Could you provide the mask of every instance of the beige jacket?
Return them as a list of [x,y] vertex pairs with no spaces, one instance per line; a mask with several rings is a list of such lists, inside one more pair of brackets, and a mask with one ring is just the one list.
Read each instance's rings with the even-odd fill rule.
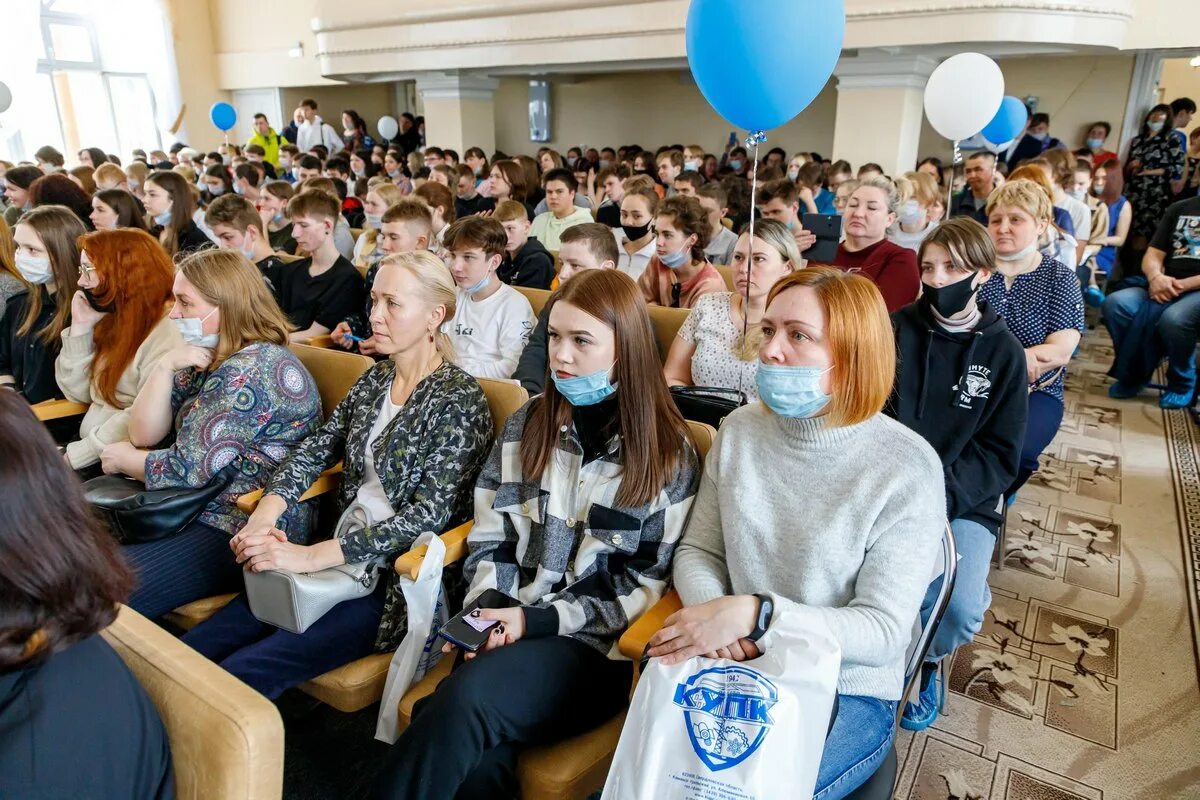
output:
[[62,332],[62,347],[55,364],[55,376],[58,385],[68,400],[91,404],[80,426],[80,439],[67,445],[66,452],[71,468],[79,469],[97,463],[106,444],[127,440],[128,410],[159,359],[169,351],[184,343],[173,321],[165,316],[151,331],[118,381],[115,392],[118,406],[109,405],[95,390],[92,384],[92,364],[95,353],[92,332],[71,337],[69,327]]

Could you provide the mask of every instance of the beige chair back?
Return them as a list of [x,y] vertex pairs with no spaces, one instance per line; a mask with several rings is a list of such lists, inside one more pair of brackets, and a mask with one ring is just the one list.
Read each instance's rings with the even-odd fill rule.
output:
[[477,379],[487,400],[494,424],[494,436],[499,437],[509,416],[519,410],[529,399],[528,393],[521,385],[506,381],[489,379]]
[[661,361],[665,362],[668,352],[679,330],[690,312],[688,309],[679,309],[650,304],[647,308],[654,331]]
[[280,715],[273,703],[132,609],[122,606],[115,622],[101,634],[129,667],[156,706],[168,734],[173,761],[177,796],[182,800],[204,800],[217,797],[226,800],[280,800],[283,788],[284,729]]
[[336,406],[348,393],[358,379],[375,364],[374,360],[368,356],[343,351],[293,343],[289,347],[314,378],[320,395],[324,418],[328,418]]
[[731,267],[727,265],[715,264],[713,265],[723,278],[728,291],[735,291],[734,283],[734,279]]
[[693,439],[700,462],[703,463],[715,439],[716,431],[713,427],[704,423],[689,420],[687,423],[693,438]]
[[552,292],[548,290],[514,286],[514,288],[528,300],[535,316],[539,316],[546,304]]

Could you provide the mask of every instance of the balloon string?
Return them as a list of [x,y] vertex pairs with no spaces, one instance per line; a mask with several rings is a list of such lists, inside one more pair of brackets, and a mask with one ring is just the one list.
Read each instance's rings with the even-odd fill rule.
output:
[[948,197],[943,219],[950,220],[953,198],[953,192],[954,182],[957,172],[957,168],[962,162],[962,157],[959,140],[952,140],[953,148],[953,156],[951,172],[951,179],[948,183],[947,191]]
[[[746,268],[747,272],[743,301],[743,349],[748,343],[750,280],[750,274],[753,267],[757,190],[757,177],[759,162],[759,145],[766,140],[765,134],[762,130],[749,133],[745,141],[746,146],[752,148],[753,154],[752,186],[749,223],[748,259]],[[744,374],[739,373],[739,391],[743,391],[743,382]]]

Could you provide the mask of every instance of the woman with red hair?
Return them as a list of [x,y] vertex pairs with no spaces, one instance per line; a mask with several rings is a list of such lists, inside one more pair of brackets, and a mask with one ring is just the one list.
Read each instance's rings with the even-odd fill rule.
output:
[[62,348],[54,366],[57,384],[69,400],[91,404],[80,426],[80,439],[67,445],[66,456],[71,466],[82,474],[96,473],[104,446],[127,439],[128,410],[160,357],[184,342],[174,323],[167,317],[174,278],[173,264],[157,241],[143,230],[119,229],[80,236],[79,289],[72,298],[71,325],[62,332]]

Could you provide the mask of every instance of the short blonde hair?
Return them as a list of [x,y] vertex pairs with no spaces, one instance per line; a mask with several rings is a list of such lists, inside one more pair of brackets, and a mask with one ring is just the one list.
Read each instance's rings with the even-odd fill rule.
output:
[[502,222],[506,222],[518,220],[528,220],[528,211],[524,204],[517,201],[509,200],[504,200],[497,205],[492,215],[495,220]]
[[287,346],[290,326],[256,266],[238,251],[226,249],[208,249],[193,253],[182,260],[177,269],[206,300],[220,309],[220,339],[213,367],[251,344],[263,342]]
[[[431,308],[442,306],[445,310],[443,321],[452,320],[456,311],[456,285],[443,260],[426,250],[409,253],[392,254],[381,259],[380,268],[390,265],[406,270],[412,274],[419,284],[416,295]],[[436,350],[446,362],[456,363],[456,356],[452,339],[440,328],[434,333]]]
[[871,188],[879,190],[884,194],[887,210],[891,213],[896,213],[901,200],[900,195],[895,184],[887,178],[880,176],[870,177],[859,181],[859,186],[853,191],[856,192],[865,188]]
[[829,402],[828,423],[830,427],[843,427],[858,424],[880,413],[889,398],[895,378],[896,352],[893,330],[884,300],[875,284],[863,276],[825,267],[810,267],[788,274],[773,286],[768,297],[768,307],[783,293],[797,287],[808,287],[816,292],[827,320],[826,337],[829,343],[833,362],[831,398]]
[[907,172],[897,182],[898,189],[902,181],[907,184],[908,197],[916,199],[923,207],[928,208],[939,203],[945,204],[945,198],[939,190],[935,179],[929,174],[922,172]]
[[184,164],[178,164],[172,167],[171,171],[181,176],[189,183],[195,183],[197,176],[196,172],[191,166]]
[[1053,206],[1049,195],[1043,186],[1028,179],[1018,179],[1006,183],[991,193],[988,199],[986,210],[989,216],[998,208],[1014,208],[1024,211],[1036,221],[1053,222]]
[[150,169],[145,162],[136,160],[129,163],[125,168],[126,177],[132,178],[135,183],[140,185],[144,183],[150,173]]
[[399,188],[394,184],[388,181],[380,185],[368,188],[368,193],[375,192],[388,208],[394,205],[404,196]]
[[103,181],[112,181],[116,183],[123,183],[127,181],[127,176],[125,171],[120,167],[110,162],[105,162],[95,169],[92,176],[94,181],[98,184]]

